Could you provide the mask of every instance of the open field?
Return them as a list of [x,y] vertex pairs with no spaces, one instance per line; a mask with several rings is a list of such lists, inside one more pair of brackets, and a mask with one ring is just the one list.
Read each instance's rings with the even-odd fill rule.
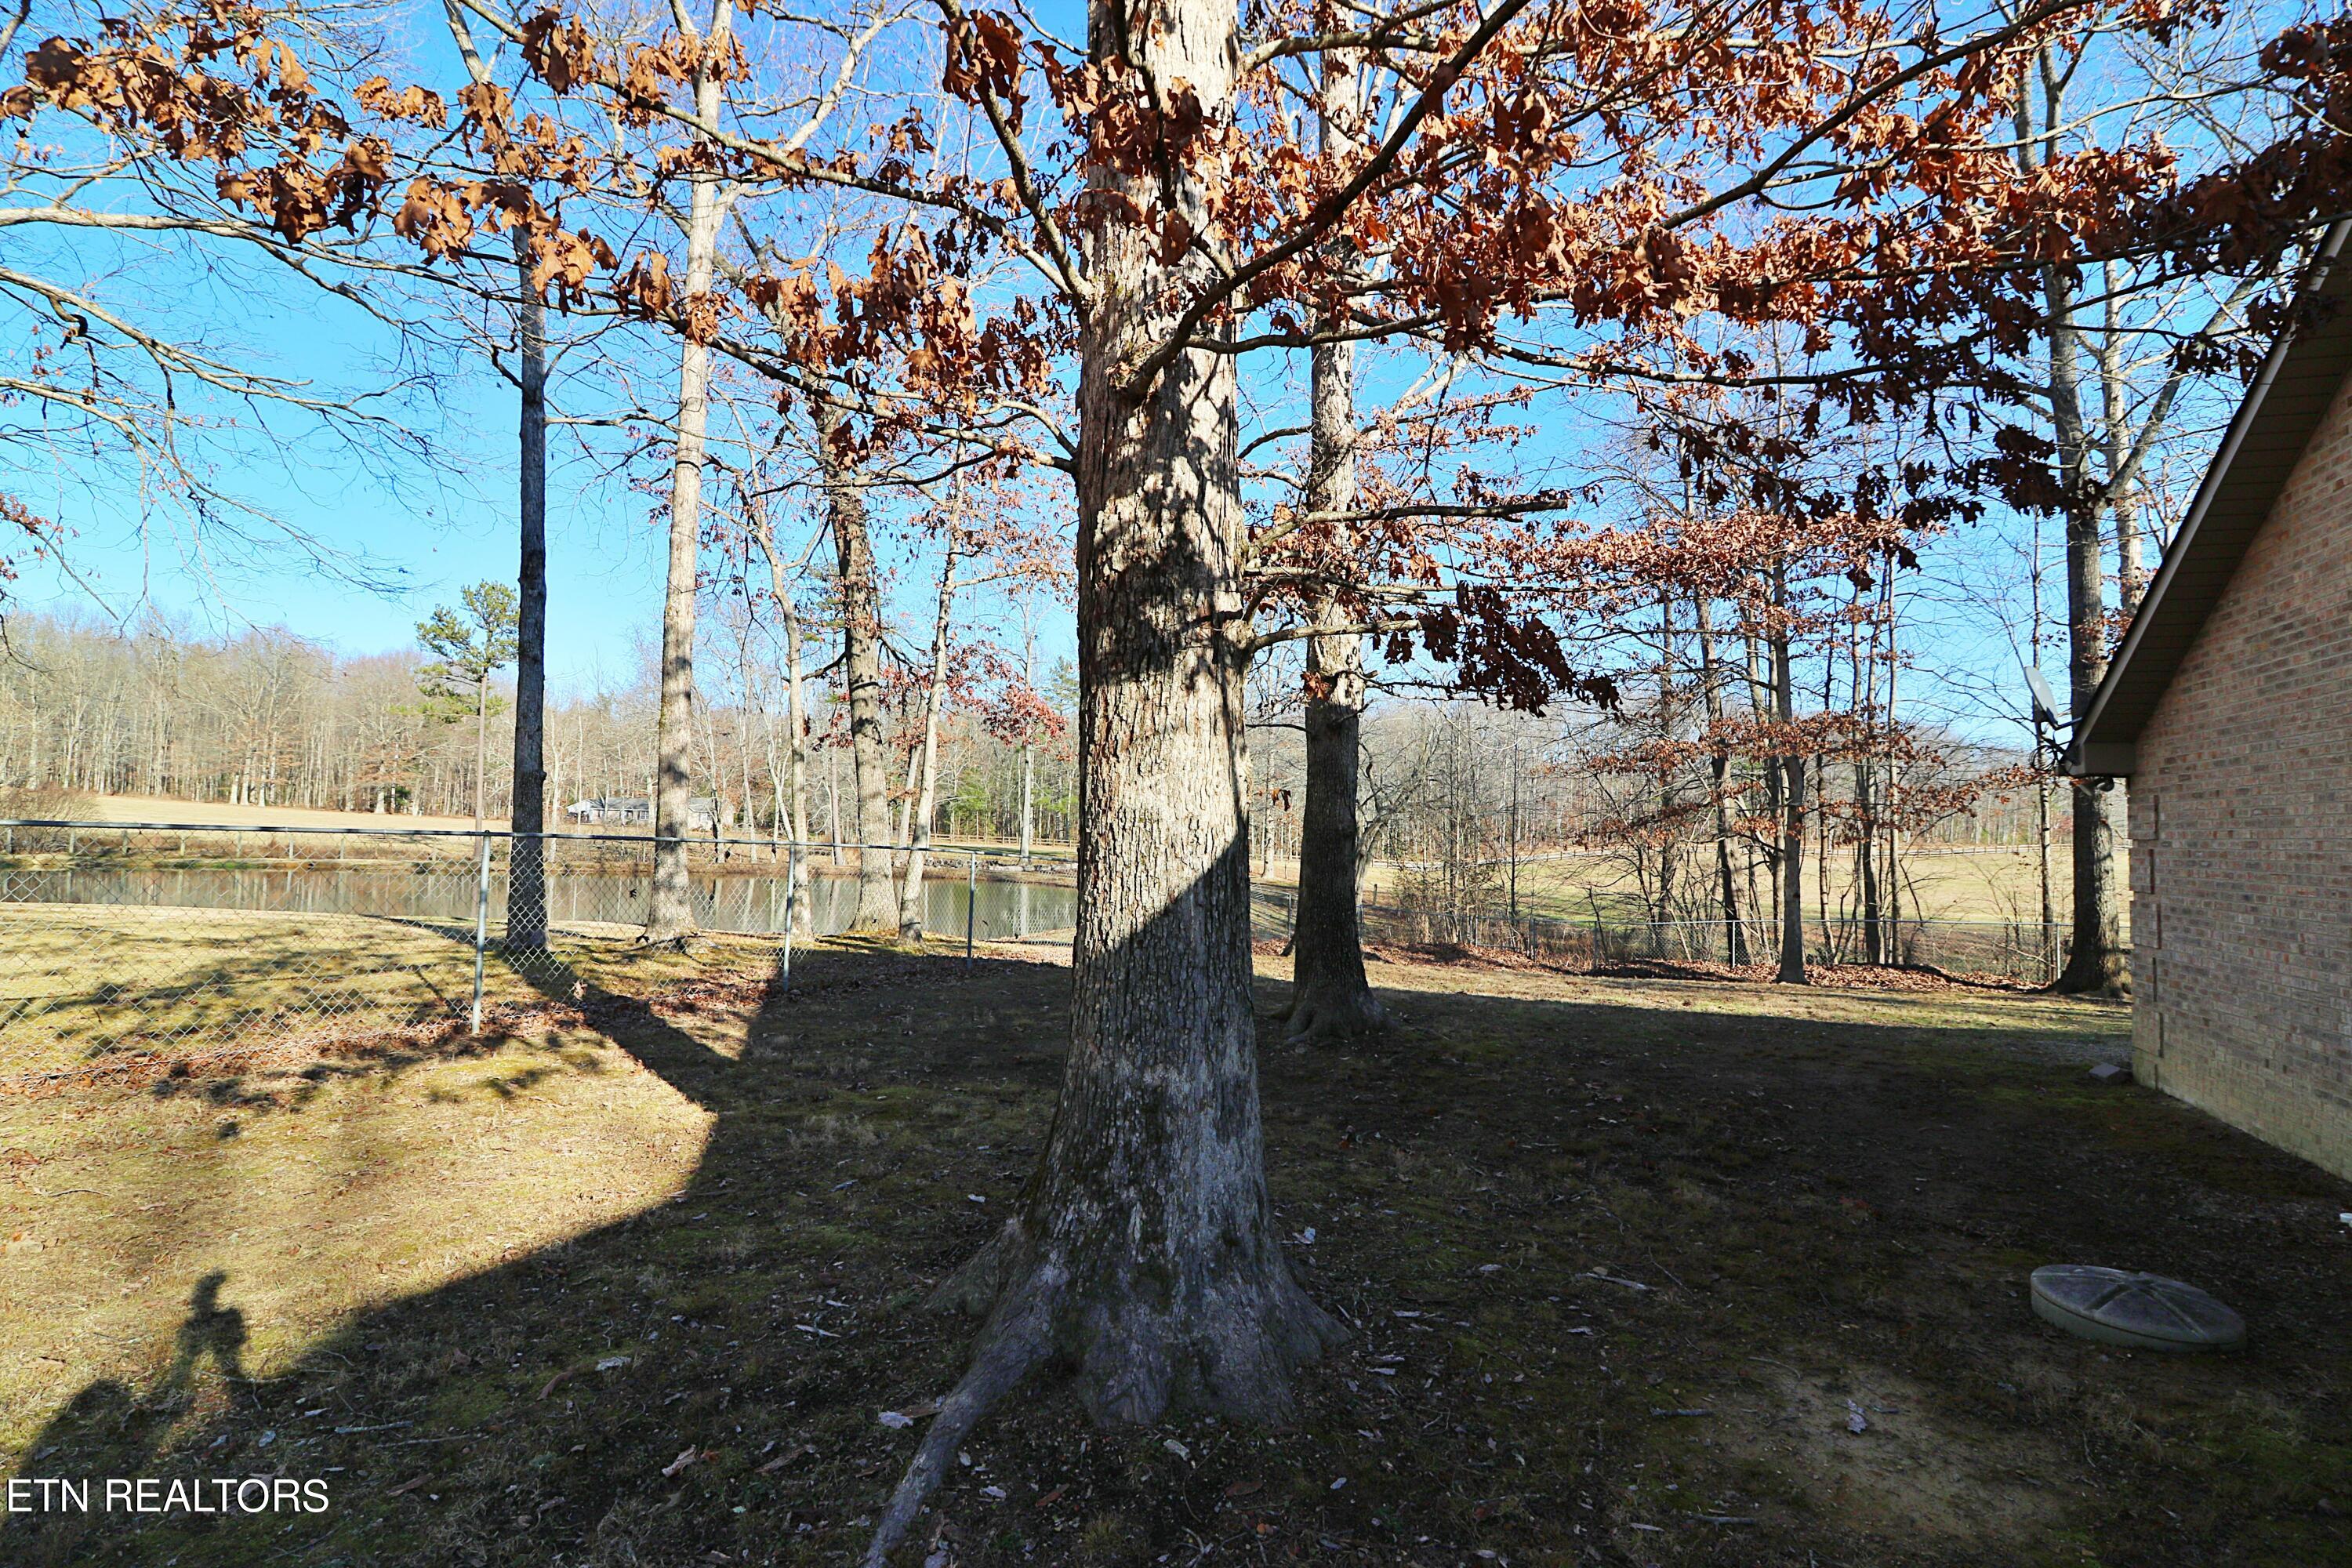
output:
[[[2031,847],[1968,848],[1924,847],[1905,851],[1904,914],[1907,920],[2037,921],[2040,918],[2038,855]],[[1522,862],[1519,868],[1520,913],[1575,921],[1589,917],[1594,895],[1604,915],[1615,921],[1645,918],[1637,888],[1621,856],[1563,854]],[[1406,876],[1393,864],[1376,863],[1367,876],[1366,901],[1394,902]],[[2070,862],[2063,841],[2053,851],[2053,908],[2062,921],[2071,909]],[[1840,862],[1830,867],[1828,890],[1832,916],[1855,903],[1849,889],[1851,865]],[[1498,904],[1507,879],[1507,868],[1496,867],[1494,880]],[[1276,860],[1276,878],[1295,881],[1295,868]],[[2116,858],[2118,886],[2127,883],[2127,855]],[[1808,912],[1818,908],[1818,891],[1808,882]],[[1711,879],[1715,871],[1710,858],[1696,869]],[[1760,881],[1762,899],[1769,904],[1769,885]],[[1807,877],[1815,875],[1815,864],[1808,860]]]
[[474,825],[471,816],[415,816],[208,803],[127,795],[75,796],[73,816],[79,819],[110,823],[158,823],[248,829],[264,826],[365,829],[418,828],[470,830]]
[[[1275,1204],[1304,1278],[1358,1338],[1305,1380],[1296,1426],[1263,1432],[1194,1422],[1103,1437],[1058,1398],[1016,1399],[980,1429],[939,1500],[945,1563],[989,1564],[1223,1560],[1365,1563],[2317,1564],[2352,1552],[2352,1363],[2346,1186],[2147,1091],[2091,1085],[2084,1064],[2124,1053],[2120,1008],[1947,985],[1874,991],[1564,976],[1538,969],[1418,962],[1374,965],[1400,1027],[1349,1054],[1271,1050],[1263,1068]],[[445,1035],[0,1097],[0,1457],[13,1476],[320,1476],[329,1512],[213,1520],[14,1517],[0,1524],[0,1560],[13,1564],[837,1563],[913,1447],[878,1412],[921,1410],[956,1374],[961,1330],[919,1310],[923,1290],[978,1245],[1015,1199],[1050,1111],[1065,1025],[1067,971],[1012,957],[961,963],[834,945],[804,958],[788,997],[741,952],[621,955],[481,1043]],[[2060,1258],[2154,1268],[2222,1288],[2253,1325],[2246,1352],[2200,1360],[2125,1353],[2058,1336],[2026,1310],[2023,1274]],[[1261,1005],[1283,997],[1282,963],[1265,959]]]

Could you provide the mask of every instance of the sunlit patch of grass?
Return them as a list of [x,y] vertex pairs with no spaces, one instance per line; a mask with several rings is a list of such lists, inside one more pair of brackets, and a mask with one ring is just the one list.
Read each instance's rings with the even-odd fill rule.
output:
[[[323,1047],[402,1033],[428,1034],[467,1020],[474,977],[473,928],[463,922],[165,908],[0,902],[0,1085],[59,1075],[142,1080],[182,1062],[215,1063],[226,1058],[284,1060]],[[518,967],[493,952],[484,966],[484,1001],[490,1018],[539,1008],[578,978],[591,984],[651,984],[699,973],[714,950],[731,957],[766,958],[768,944],[724,937],[698,944],[701,952],[634,946],[625,927],[565,927],[551,933],[550,951]]]
[[432,1289],[635,1213],[679,1190],[697,1168],[710,1118],[592,1036],[502,1041],[478,1055],[418,1059],[375,1073],[310,1079],[298,1072],[217,1080],[164,1080],[153,1090],[100,1102],[0,1100],[0,1147],[10,1153],[12,1180],[0,1184],[0,1237],[5,1237],[6,1311],[0,1313],[0,1447],[20,1445],[51,1405],[92,1377],[114,1377],[131,1388],[172,1352],[203,1281],[237,1313],[188,1368],[190,1377],[269,1378],[293,1363],[349,1313]]

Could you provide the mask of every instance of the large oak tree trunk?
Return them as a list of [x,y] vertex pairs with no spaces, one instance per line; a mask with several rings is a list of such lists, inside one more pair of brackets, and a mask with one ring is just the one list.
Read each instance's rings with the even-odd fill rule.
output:
[[842,627],[841,681],[849,712],[858,880],[856,906],[847,930],[867,932],[896,932],[898,917],[888,852],[876,847],[888,838],[888,777],[884,732],[879,598],[864,492],[844,445],[844,416],[836,406],[821,399],[813,401],[817,454],[823,475],[831,531],[835,541]]
[[531,281],[527,237],[518,229],[514,244],[520,305],[519,324],[520,441],[520,542],[515,714],[513,732],[507,943],[509,950],[528,951],[544,947],[548,915],[544,877],[545,773],[543,758],[546,604],[546,344],[544,306]]
[[[869,1562],[881,1562],[982,1410],[1042,1362],[1067,1367],[1082,1405],[1103,1423],[1150,1423],[1175,1410],[1270,1419],[1290,1411],[1293,1371],[1341,1334],[1293,1281],[1281,1251],[1265,1186],[1255,1054],[1243,715],[1248,627],[1239,575],[1244,528],[1237,485],[1235,377],[1230,356],[1185,351],[1134,397],[1123,384],[1172,326],[1185,288],[1216,275],[1198,246],[1164,265],[1154,233],[1108,222],[1088,237],[1092,300],[1082,326],[1077,541],[1080,796],[1071,1041],[1060,1101],[1019,1214],[957,1282],[953,1295],[991,1313],[964,1382],[948,1397],[882,1521]],[[1130,35],[1113,0],[1092,0],[1088,38],[1098,62],[1125,48],[1154,82],[1188,84],[1215,135],[1233,106],[1237,11],[1210,0],[1170,0]],[[1191,149],[1172,147],[1153,174],[1124,175],[1108,157],[1092,165],[1091,183],[1152,214],[1171,193],[1197,236],[1214,235]]]

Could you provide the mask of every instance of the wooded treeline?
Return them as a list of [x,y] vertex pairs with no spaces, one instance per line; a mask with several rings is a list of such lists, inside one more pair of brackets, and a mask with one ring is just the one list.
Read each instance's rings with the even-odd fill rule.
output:
[[[151,626],[127,637],[102,624],[36,614],[11,620],[11,658],[0,662],[0,788],[404,815],[463,816],[472,808],[469,732],[419,700],[419,652],[346,657],[279,629],[207,638]],[[1663,686],[1629,689],[1616,710],[1522,714],[1461,699],[1383,698],[1365,717],[1360,776],[1366,858],[1409,867],[1412,900],[1457,913],[1507,910],[1511,859],[1596,847],[1623,860],[1656,919],[1721,919],[1692,869],[1712,854],[1718,826],[1740,860],[1748,918],[1759,919],[1754,879],[1771,874],[1757,803],[1770,788],[1765,763],[1745,755],[1727,768],[1719,821],[1711,755],[1692,743],[1704,733],[1697,643],[1686,618],[1675,624]],[[2031,845],[2037,841],[2032,795],[2017,753],[1906,733],[1903,756],[1813,760],[1813,798],[1827,803],[1811,842],[1852,852],[1864,817],[1919,845]],[[693,787],[727,803],[726,816],[746,834],[779,833],[784,716],[773,702],[778,668],[756,656],[728,670],[721,700],[698,707]],[[579,798],[646,797],[655,691],[649,679],[624,689],[561,697],[546,711],[551,828]],[[1024,756],[971,711],[953,710],[944,720],[933,832],[945,837],[1018,840]],[[1305,763],[1294,704],[1269,708],[1255,729],[1254,853],[1263,864],[1297,856]],[[853,826],[839,807],[845,740],[837,699],[819,683],[812,691],[814,839]],[[1033,831],[1041,843],[1070,842],[1076,777],[1067,746],[1035,748]],[[488,807],[502,818],[511,804],[511,709],[493,707]],[[1812,700],[1844,710],[1851,671],[1831,662]],[[906,702],[894,710],[893,751],[903,759],[920,738]],[[1743,668],[1734,672],[1734,710],[1767,703]],[[1891,798],[1914,804],[1872,809],[1871,779],[1893,778]]]
[[[473,807],[471,730],[442,719],[419,696],[420,653],[343,656],[280,629],[257,629],[211,639],[150,627],[126,637],[106,626],[38,615],[11,618],[9,658],[0,659],[0,788],[404,815],[466,816]],[[643,680],[631,688],[559,699],[547,707],[549,828],[565,828],[565,808],[581,798],[647,797],[654,689]],[[779,835],[785,716],[768,705],[776,671],[757,664],[731,674],[731,698],[697,710],[695,792],[720,799],[738,832]],[[997,738],[974,713],[944,718],[935,833],[1018,840],[1023,748]],[[855,843],[852,823],[837,811],[845,737],[837,702],[819,689],[813,702],[814,839],[830,841],[837,826]],[[1067,843],[1071,835],[1076,771],[1066,745],[1034,748],[1033,831],[1042,842]],[[502,819],[511,808],[511,708],[493,710],[488,805]],[[919,738],[903,701],[892,728],[900,757]]]

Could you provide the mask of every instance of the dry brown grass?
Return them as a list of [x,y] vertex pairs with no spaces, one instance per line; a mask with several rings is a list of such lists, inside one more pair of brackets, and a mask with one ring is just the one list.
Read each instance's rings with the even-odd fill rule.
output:
[[[2040,916],[2038,857],[2032,848],[1941,849],[1923,846],[1907,851],[1904,858],[1906,879],[1902,897],[1906,918],[1954,921],[2037,921]],[[1571,920],[1590,918],[1593,897],[1610,920],[1643,919],[1638,890],[1629,871],[1617,858],[1593,854],[1523,862],[1519,870],[1519,905],[1522,914]],[[1365,897],[1373,902],[1395,902],[1404,880],[1396,867],[1379,862],[1369,871]],[[2071,900],[2066,845],[2060,843],[2053,850],[2053,900],[2058,920],[2065,920]],[[1829,868],[1828,890],[1832,915],[1853,904],[1851,867],[1840,858]],[[1276,861],[1277,879],[1295,879],[1295,871]],[[1808,888],[1809,916],[1818,908],[1815,889]],[[2116,858],[2119,886],[2126,872],[2125,856]],[[1498,868],[1496,888],[1504,882]]]
[[[1354,1051],[1267,1050],[1263,1066],[1274,1205],[1308,1288],[1357,1328],[1356,1342],[1303,1381],[1297,1424],[1271,1433],[1197,1422],[1104,1436],[1048,1393],[1014,1399],[975,1435],[939,1504],[948,1554],[967,1568],[1217,1559],[1433,1567],[1483,1562],[1686,1565],[2252,1564],[2307,1568],[2352,1549],[2352,1358],[2343,1350],[2346,1186],[2152,1094],[2090,1085],[2081,1063],[2122,1050],[2121,1008],[1956,988],[1901,994],[1376,963],[1395,1033]],[[625,955],[481,1047],[446,1039],[121,1088],[87,1083],[0,1108],[0,1452],[12,1474],[319,1474],[335,1508],[304,1521],[0,1521],[0,1563],[227,1568],[277,1560],[321,1565],[839,1563],[911,1444],[875,1415],[938,1394],[955,1375],[961,1333],[916,1306],[1014,1202],[1049,1118],[1066,1017],[1066,971],[1008,958],[961,963],[840,945],[804,960],[788,999],[748,953]],[[2118,1261],[2224,1282],[2256,1328],[2243,1355],[2185,1360],[2125,1354],[2057,1335],[2024,1309],[2024,1270],[2062,1257]]]
[[[184,801],[172,798],[123,795],[77,796],[75,819],[111,823],[150,823],[216,826],[234,829],[283,826],[362,830],[391,828],[472,829],[472,816],[416,816],[353,812],[284,806],[262,806]],[[491,827],[504,827],[504,822],[492,821]]]

